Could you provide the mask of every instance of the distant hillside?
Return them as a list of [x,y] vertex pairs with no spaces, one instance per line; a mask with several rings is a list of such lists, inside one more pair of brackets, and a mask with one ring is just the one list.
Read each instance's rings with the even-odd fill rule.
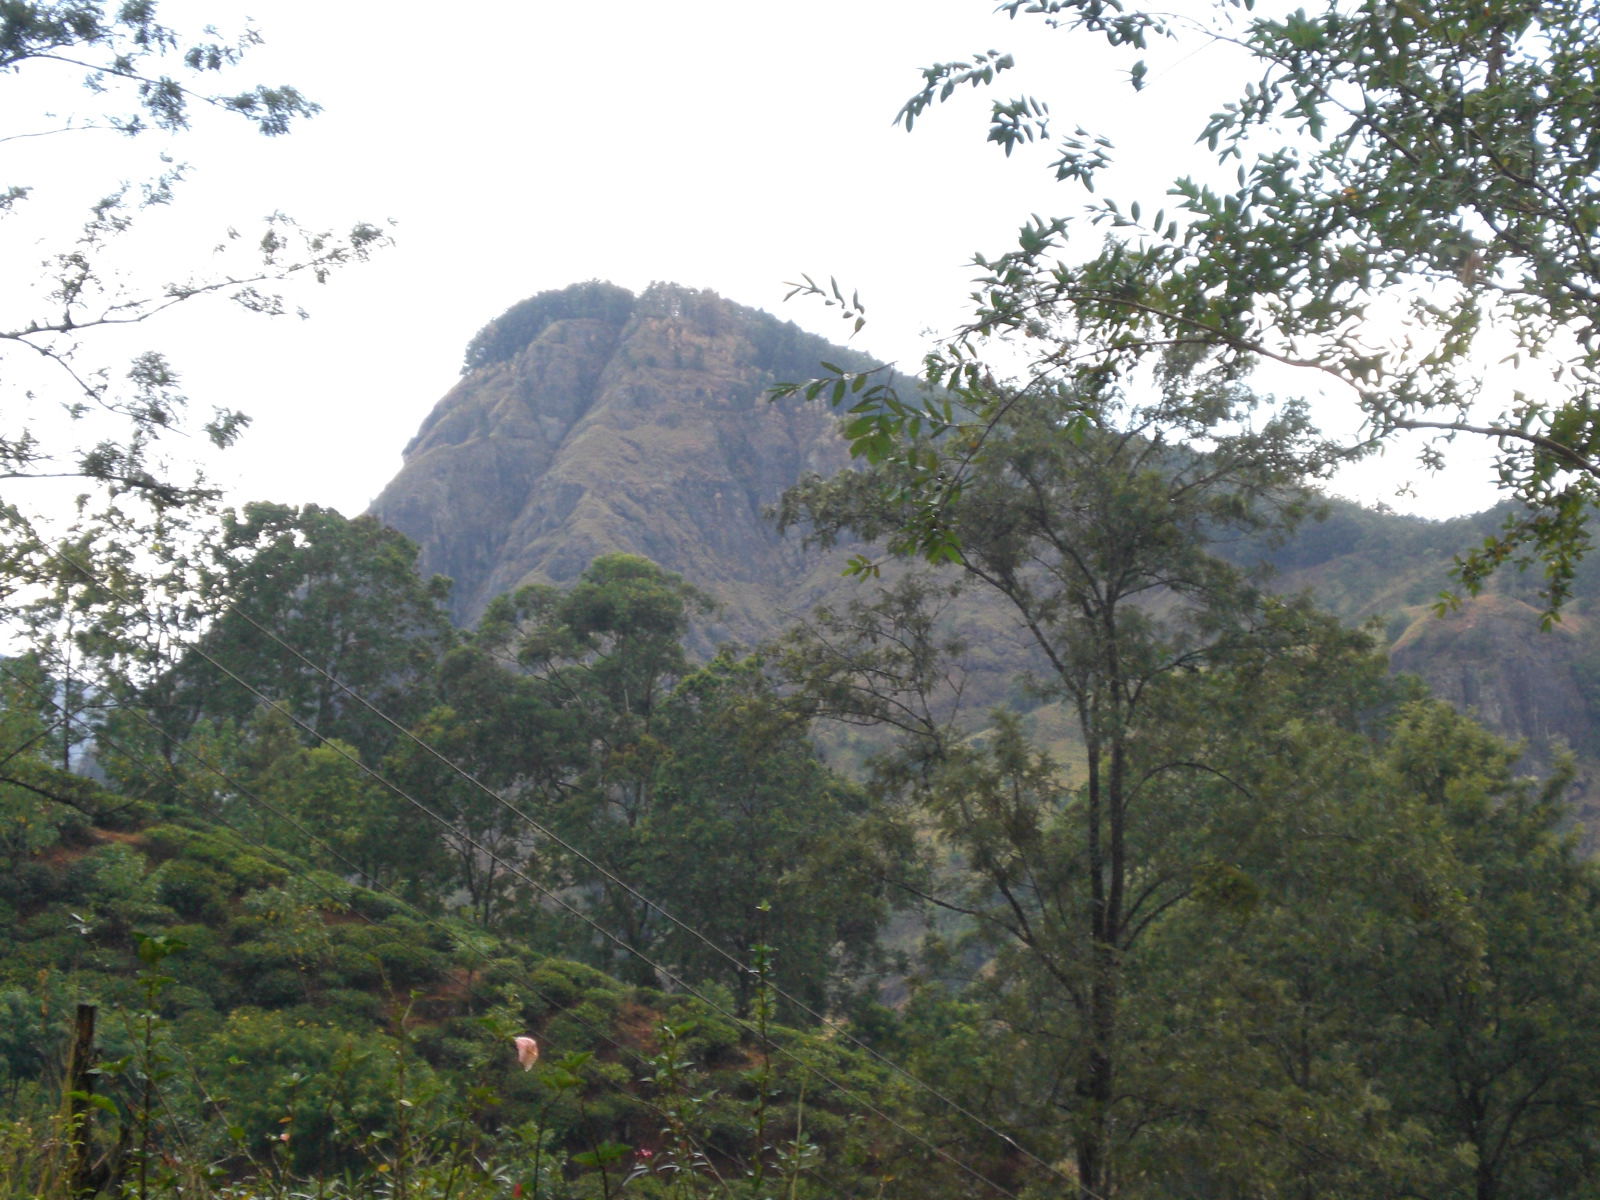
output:
[[[481,330],[468,349],[463,379],[436,407],[406,451],[404,467],[373,505],[373,513],[420,543],[422,569],[454,578],[456,619],[472,622],[493,597],[528,582],[570,582],[597,554],[636,552],[680,573],[720,602],[720,614],[698,632],[702,648],[729,638],[749,643],[774,632],[816,603],[858,586],[838,574],[846,551],[814,552],[775,533],[764,512],[806,472],[832,473],[849,461],[826,406],[767,402],[764,391],[775,381],[816,375],[820,361],[854,364],[860,357],[771,316],[693,289],[658,283],[638,296],[607,283],[591,282],[524,300]],[[1600,563],[1586,568],[1565,621],[1549,634],[1540,630],[1529,583],[1512,575],[1444,620],[1433,615],[1454,555],[1499,524],[1498,512],[1437,523],[1332,500],[1322,521],[1309,523],[1287,544],[1233,546],[1235,558],[1269,562],[1284,591],[1310,590],[1322,606],[1353,622],[1376,620],[1392,647],[1393,662],[1507,736],[1528,740],[1531,765],[1545,767],[1561,742],[1580,753],[1582,793],[1600,795],[1600,637],[1586,613],[1600,586]],[[980,612],[969,615],[989,679],[977,691],[997,701],[1024,661],[1018,647],[1002,645]]]

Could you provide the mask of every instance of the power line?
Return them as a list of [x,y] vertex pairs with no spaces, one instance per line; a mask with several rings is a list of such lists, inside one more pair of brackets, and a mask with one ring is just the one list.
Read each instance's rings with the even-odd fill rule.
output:
[[[722,1017],[754,1036],[763,1038],[760,1031],[567,901],[557,893],[498,856],[469,835],[455,829],[449,821],[335,741],[325,739],[311,724],[288,712],[289,720],[441,827],[450,830],[469,847],[504,866],[507,871],[624,952],[630,954]],[[804,1070],[808,1070],[844,1096],[952,1166],[1001,1195],[1015,1200],[1014,1193],[920,1134],[914,1132],[840,1081],[804,1060],[768,1036],[763,1037],[770,1047]],[[273,699],[226,666],[197,643],[190,650],[266,705]],[[98,580],[90,570],[58,550],[50,551],[58,560],[108,592],[116,590]],[[998,1134],[1007,1144],[1076,1188],[1078,1182],[1025,1150],[1007,1135]],[[500,799],[497,794],[417,738],[418,744],[475,786]],[[327,677],[396,729],[401,727],[331,675]],[[530,825],[589,863],[593,861],[525,816]],[[257,627],[309,665],[316,666],[277,636]],[[646,903],[652,903],[607,871],[606,876]],[[907,1075],[914,1082],[932,1092],[932,1088]],[[519,811],[505,802],[512,813]]]
[[[723,947],[652,900],[541,823],[384,712],[343,681],[312,660],[273,631],[249,615],[236,603],[230,603],[226,609],[346,694],[357,703],[466,782],[496,802],[541,835],[581,861],[592,870],[724,960],[741,973],[750,974],[753,968]],[[841,1031],[841,1038],[896,1075],[921,1090],[1000,1141],[1027,1160],[1074,1187],[1080,1186],[1077,1181],[932,1085],[846,1031]],[[821,1025],[826,1017],[773,983],[773,993]],[[637,951],[631,951],[654,968],[674,978]]]
[[[319,836],[188,747],[180,744],[176,749],[251,802],[264,809],[334,857],[355,874],[363,877],[367,874]],[[621,1055],[631,1056],[641,1069],[654,1065],[651,1060],[583,1018],[578,1011],[560,1004],[531,984],[523,986],[552,1011],[558,1011],[588,1032],[597,1041],[607,1043]],[[38,692],[0,661],[0,672],[60,713],[63,725],[76,721],[120,754],[138,762],[139,754],[101,731],[93,731],[79,718],[75,718],[53,698]],[[453,944],[475,954],[485,966],[491,961],[485,951],[435,919],[415,909],[392,891],[375,881],[364,887],[394,900],[427,924],[445,934]],[[207,818],[233,831],[244,843],[275,857],[280,852],[256,840],[215,812]],[[661,1107],[619,1083],[615,1085],[633,1102],[663,1118],[667,1115]],[[347,901],[312,875],[304,878],[340,909],[348,909]],[[203,1093],[207,1093],[194,1067],[179,1043],[172,1043]],[[165,731],[143,710],[132,709],[134,715],[158,733]],[[372,929],[384,927],[359,909],[351,910]],[[179,1124],[164,1095],[160,1096],[176,1129]],[[245,1156],[260,1169],[248,1150]],[[694,1148],[709,1160],[702,1147]]]

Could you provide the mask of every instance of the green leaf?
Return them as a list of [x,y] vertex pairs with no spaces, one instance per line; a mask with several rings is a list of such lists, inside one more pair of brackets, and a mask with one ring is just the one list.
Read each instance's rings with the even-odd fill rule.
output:
[[607,1141],[601,1143],[591,1150],[572,1155],[572,1161],[578,1165],[594,1168],[602,1168],[617,1162],[626,1157],[632,1150],[631,1146],[619,1142]]

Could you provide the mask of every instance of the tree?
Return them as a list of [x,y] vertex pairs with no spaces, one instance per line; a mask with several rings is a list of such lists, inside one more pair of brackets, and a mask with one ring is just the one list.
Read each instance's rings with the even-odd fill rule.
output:
[[367,887],[401,892],[413,903],[432,903],[447,872],[439,831],[405,800],[364,771],[358,749],[332,737],[310,747],[284,707],[262,705],[245,721],[201,719],[190,731],[176,757],[177,793],[182,808],[203,818],[220,820],[237,832]]
[[[430,831],[451,861],[450,884],[465,896],[467,910],[475,921],[487,928],[503,927],[512,917],[527,917],[534,900],[527,879],[539,886],[560,885],[560,854],[540,844],[529,820],[547,820],[572,753],[562,735],[574,731],[530,683],[469,644],[452,652],[440,663],[438,689],[444,700],[412,728],[417,740],[402,740],[385,763],[385,773],[410,794],[423,799],[442,824]],[[426,814],[413,813],[413,821],[428,822]]]
[[[1081,1195],[1583,1195],[1597,1119],[1589,1095],[1600,1050],[1586,1013],[1596,982],[1596,875],[1560,830],[1562,775],[1542,787],[1513,777],[1518,752],[1388,676],[1367,635],[1260,590],[1217,554],[1231,534],[1293,516],[1298,438],[1294,427],[1240,433],[1202,453],[1165,440],[1187,414],[1213,428],[1232,424],[1174,401],[1112,416],[1051,393],[1011,396],[956,498],[942,510],[958,557],[948,570],[1005,605],[1039,649],[1035,696],[1074,712],[1077,738],[1054,757],[1031,743],[1022,716],[998,711],[979,732],[941,725],[936,699],[946,687],[930,587],[899,584],[794,638],[789,657],[824,709],[894,720],[911,742],[878,768],[875,785],[909,800],[905,816],[937,861],[899,882],[944,912],[949,953],[924,965],[934,978],[970,976],[960,994],[982,1013],[981,1060],[948,1084],[1048,1161],[1068,1142]],[[906,467],[894,461],[791,492],[786,512],[823,537],[901,529],[919,501],[900,487]],[[1079,421],[1075,437],[1060,433],[1064,412]]]
[[1595,1167],[1595,1089],[1600,1083],[1600,1038],[1592,1023],[1579,1017],[1600,1001],[1600,877],[1562,826],[1568,815],[1559,797],[1571,774],[1560,771],[1542,785],[1514,776],[1519,748],[1507,746],[1443,704],[1415,704],[1401,713],[1383,765],[1382,790],[1418,806],[1450,851],[1430,889],[1412,889],[1408,936],[1391,944],[1387,977],[1378,985],[1395,1014],[1374,1046],[1374,1071],[1400,1111],[1431,1124],[1444,1144],[1471,1148],[1459,1190],[1480,1200],[1519,1195],[1582,1195]]
[[810,739],[810,720],[776,693],[759,660],[724,653],[677,684],[667,705],[662,739],[669,748],[660,770],[639,887],[716,947],[674,925],[661,933],[659,954],[682,979],[721,981],[733,993],[738,1012],[748,1013],[758,981],[729,958],[747,962],[757,944],[771,948],[772,984],[813,1011],[824,1011],[844,983],[871,962],[887,909],[879,872],[870,869],[863,852],[869,820],[866,793],[826,769]]
[[[114,354],[96,354],[97,332],[108,345],[115,329],[142,325],[194,300],[216,296],[269,315],[291,310],[276,286],[297,275],[321,281],[340,265],[364,258],[384,237],[376,227],[360,223],[344,234],[303,228],[282,213],[268,217],[257,235],[222,229],[200,249],[214,265],[197,274],[180,262],[164,280],[133,277],[117,265],[120,254],[137,241],[143,217],[175,201],[188,168],[169,151],[191,124],[212,118],[239,121],[273,137],[318,110],[293,87],[235,83],[238,64],[260,36],[249,28],[230,41],[209,29],[193,40],[161,22],[154,0],[114,4],[99,0],[19,0],[0,9],[0,74],[14,75],[24,103],[11,105],[6,140],[44,136],[80,145],[94,138],[141,138],[161,141],[150,179],[101,181],[87,203],[79,229],[63,238],[57,227],[61,213],[79,200],[66,192],[15,180],[0,189],[0,220],[14,244],[7,258],[14,266],[47,245],[37,277],[12,270],[0,320],[0,369],[5,370],[11,416],[0,436],[0,477],[12,482],[0,517],[8,595],[23,578],[60,571],[59,557],[46,547],[60,521],[50,479],[76,480],[86,494],[78,509],[101,543],[107,534],[153,545],[171,540],[170,517],[204,504],[213,494],[195,471],[171,463],[164,449],[174,432],[194,433],[219,447],[232,443],[247,422],[242,414],[219,406],[206,418],[191,420],[178,373],[160,352],[146,348],[118,366]],[[52,74],[94,96],[92,114],[62,119],[43,112],[29,118],[26,86],[53,107]],[[24,481],[42,498],[34,504],[24,500]]]
[[[367,516],[351,520],[329,509],[258,503],[223,513],[217,541],[193,569],[212,619],[195,647],[181,648],[172,668],[146,678],[132,702],[164,727],[153,761],[171,761],[176,746],[200,718],[244,724],[263,703],[275,703],[322,738],[339,738],[358,748],[370,766],[376,764],[406,728],[429,710],[434,666],[456,638],[446,612],[449,580],[417,576],[415,544]],[[150,744],[150,737],[125,720],[118,733],[131,745]]]
[[[628,945],[646,951],[659,935],[659,913],[629,885],[637,879],[649,816],[655,804],[658,767],[667,751],[661,736],[662,709],[676,682],[691,671],[682,643],[692,613],[707,609],[710,600],[679,577],[636,555],[610,554],[595,559],[570,589],[530,586],[492,605],[480,624],[479,641],[532,679],[536,693],[566,727],[560,782],[551,795],[550,823],[584,857],[562,856],[573,881],[592,893],[595,918]],[[654,971],[635,957],[602,951],[614,969],[639,982],[654,982]]]
[[[900,390],[884,368],[839,370],[779,390],[832,401],[864,471],[792,495],[787,514],[828,538],[844,531],[885,540],[890,553],[948,565],[1004,599],[1042,652],[1042,695],[1075,706],[1085,762],[1062,772],[999,717],[987,743],[953,744],[906,699],[929,694],[925,632],[902,636],[889,605],[800,647],[831,702],[905,715],[926,746],[897,770],[959,846],[971,889],[933,897],[988,931],[1002,952],[984,987],[1014,1055],[996,1075],[1026,1084],[1036,1111],[1064,1113],[1084,1195],[1137,1187],[1158,1194],[1429,1194],[1465,1185],[1481,1195],[1542,1192],[1579,1169],[1590,1118],[1575,1098],[1594,1055],[1556,1015],[1587,992],[1584,955],[1591,884],[1568,876],[1493,758],[1436,729],[1463,760],[1439,794],[1493,798],[1464,818],[1481,832],[1504,820],[1549,873],[1550,907],[1526,878],[1487,887],[1505,869],[1430,808],[1361,774],[1359,757],[1333,747],[1376,715],[1348,710],[1309,740],[1305,780],[1327,771],[1369,820],[1363,828],[1324,810],[1330,839],[1383,835],[1394,859],[1335,853],[1246,857],[1250,822],[1303,795],[1276,760],[1308,734],[1305,690],[1337,679],[1334,630],[1293,606],[1274,607],[1216,560],[1213,545],[1243,516],[1294,496],[1296,455],[1266,456],[1278,473],[1258,487],[1219,482],[1262,450],[1224,404],[1257,365],[1269,361],[1347,385],[1377,442],[1401,430],[1487,436],[1499,445],[1498,479],[1524,507],[1460,568],[1469,589],[1501,562],[1543,562],[1548,620],[1567,596],[1600,484],[1593,328],[1595,147],[1595,15],[1581,5],[1328,5],[1320,16],[1254,17],[1250,5],[1218,4],[1219,30],[1102,0],[1021,0],[1001,6],[1126,51],[1136,91],[1149,74],[1137,57],[1160,35],[1233,45],[1248,57],[1246,94],[1198,130],[1224,162],[1239,160],[1236,183],[1176,180],[1167,212],[1108,199],[1083,216],[1030,222],[1012,252],[986,259],[970,325],[928,358],[923,392]],[[965,84],[989,85],[1012,61],[994,53],[931,68],[900,116],[908,126]],[[1540,375],[1540,392],[1487,403],[1482,360],[1503,343]],[[1057,176],[1092,191],[1110,160],[1110,144],[1081,129],[1061,140]],[[1044,105],[1026,97],[995,104],[990,137],[1009,151],[1048,132]],[[1351,894],[1295,895],[1299,867],[1324,881],[1377,874],[1398,917]],[[1271,912],[1250,950],[1219,946],[1203,932],[1230,906]],[[1140,1175],[1173,1129],[1188,1137],[1194,1172]],[[1371,972],[1415,983],[1432,1005],[1409,1026]],[[1163,1040],[1191,1095],[1139,1069]],[[1244,665],[1261,653],[1279,662],[1278,687],[1250,694]],[[859,298],[806,279],[799,287],[863,323]],[[1435,1041],[1435,1067],[1407,1055],[1398,1029]],[[1027,356],[1020,383],[996,384],[989,361]],[[1093,458],[1110,445],[1135,469],[1106,475]],[[1148,453],[1150,394],[1171,406]],[[1094,225],[1110,229],[1098,252],[1069,258]],[[1028,405],[1058,395],[1024,441]],[[886,666],[915,668],[917,682],[881,681]],[[1195,493],[1170,483],[1189,470],[1210,486]],[[1376,819],[1386,804],[1406,815],[1392,827]],[[1260,1097],[1278,1097],[1288,1111],[1269,1118]]]
[[[402,743],[389,761],[397,780],[436,809],[451,827],[442,834],[476,919],[603,965],[641,983],[662,983],[647,957],[683,983],[723,982],[742,1011],[752,1002],[755,980],[738,965],[758,943],[772,946],[775,982],[808,1008],[822,1009],[840,992],[839,977],[869,963],[886,910],[879,880],[859,862],[865,795],[828,771],[810,741],[810,717],[777,694],[761,662],[726,653],[696,669],[682,648],[690,615],[707,600],[684,580],[637,556],[609,555],[596,559],[570,588],[534,585],[493,602],[474,634],[439,665],[439,705],[416,730],[424,743]],[[595,923],[557,937],[532,891],[558,891]]]
[[[399,744],[391,761],[400,783],[432,798],[451,827],[445,834],[477,918],[487,925],[502,921],[527,894],[523,875],[546,887],[579,885],[597,919],[627,944],[645,951],[657,935],[655,911],[623,881],[637,880],[646,823],[654,805],[657,768],[665,749],[659,732],[663,706],[676,681],[691,670],[682,645],[691,612],[709,603],[696,589],[642,557],[617,554],[598,557],[569,589],[534,584],[494,600],[468,641],[438,665],[438,704],[417,729],[423,740],[471,775],[471,782],[416,742]],[[530,820],[556,832],[581,854],[542,844]],[[612,964],[643,981],[654,973],[629,955]],[[609,965],[613,952],[608,945],[599,952]]]
[[[1110,1195],[1124,1139],[1125,975],[1150,927],[1194,887],[1193,868],[1214,822],[1208,807],[1226,794],[1254,725],[1216,731],[1201,720],[1194,696],[1212,676],[1262,655],[1297,663],[1342,640],[1330,627],[1266,597],[1210,547],[1227,534],[1291,525],[1303,503],[1301,480],[1325,460],[1294,408],[1251,427],[1252,398],[1232,387],[1186,394],[1176,382],[1165,395],[1141,405],[1044,386],[997,396],[983,454],[970,459],[963,486],[943,500],[937,531],[955,570],[1009,612],[1038,655],[1037,695],[1071,713],[1085,756],[1069,785],[1049,761],[1031,753],[1004,719],[990,749],[973,752],[956,733],[923,719],[912,723],[924,742],[900,777],[930,805],[943,837],[960,850],[981,894],[945,902],[983,924],[1025,965],[1001,977],[1018,980],[1022,1006],[1065,1003],[1057,1045],[1072,1048],[1052,1093],[1066,1115],[1083,1195]],[[827,540],[845,532],[869,540],[911,528],[929,511],[907,477],[947,452],[949,438],[923,442],[869,470],[803,484],[784,498],[784,518]],[[801,645],[793,657],[821,665],[825,694],[866,697],[865,712],[881,711],[885,690],[877,642],[906,647],[926,643],[926,633],[858,624],[865,636],[852,645],[820,639]],[[924,674],[937,662],[919,653],[905,655],[902,664]],[[1204,454],[1186,443],[1202,433],[1213,441]]]
[[62,686],[28,659],[12,659],[0,667],[0,826],[6,831],[0,838],[0,859],[13,874],[38,852],[56,843],[64,831],[104,815],[106,797],[95,783],[62,767],[56,746],[73,744],[64,710],[54,701]]
[[[1164,197],[1091,199],[1082,214],[1030,220],[1009,252],[976,260],[981,272],[970,327],[929,359],[933,375],[973,403],[965,410],[902,398],[858,372],[840,377],[853,396],[857,451],[876,455],[905,450],[907,422],[958,425],[977,436],[999,415],[972,391],[983,375],[986,338],[1015,336],[1038,372],[1084,390],[1111,374],[1129,380],[1146,370],[1182,373],[1196,388],[1238,381],[1263,362],[1300,370],[1312,385],[1332,381],[1354,400],[1373,443],[1404,430],[1489,438],[1500,449],[1495,478],[1520,503],[1500,535],[1464,556],[1460,579],[1474,589],[1498,563],[1540,561],[1551,614],[1567,596],[1574,564],[1589,545],[1584,516],[1600,494],[1599,342],[1592,312],[1600,286],[1600,139],[1590,118],[1600,77],[1600,18],[1588,3],[1330,3],[1282,16],[1256,14],[1253,4],[1219,0],[1204,19],[1104,0],[1008,0],[1001,11],[1040,18],[1061,36],[1102,41],[1100,53],[1123,57],[1134,94],[1151,83],[1143,55],[1169,39],[1178,53],[1235,54],[1242,95],[1195,126],[1222,170],[1174,180]],[[1110,142],[1081,126],[1056,137],[1043,102],[1027,95],[994,102],[989,137],[1007,151],[1054,136],[1056,178],[1092,194],[1115,159]],[[930,67],[899,117],[907,129],[965,85],[990,86],[1014,61],[993,52]],[[1484,364],[1507,357],[1518,366],[1517,391],[1493,395]],[[962,474],[925,472],[918,481],[935,511]],[[860,301],[807,281],[799,290],[820,294],[859,322]],[[919,543],[937,552],[937,528],[924,528]],[[1425,460],[1436,466],[1447,452],[1435,441]]]
[[1596,982],[1596,875],[1560,827],[1562,773],[1541,785],[1512,775],[1518,752],[1437,701],[1411,699],[1373,730],[1334,720],[1310,738],[1304,718],[1293,716],[1249,782],[1273,802],[1252,808],[1261,825],[1226,875],[1217,875],[1159,933],[1147,1017],[1170,1113],[1142,1161],[1151,1194],[1567,1196],[1588,1195],[1597,1114],[1591,1101],[1600,1048],[1588,1011]]

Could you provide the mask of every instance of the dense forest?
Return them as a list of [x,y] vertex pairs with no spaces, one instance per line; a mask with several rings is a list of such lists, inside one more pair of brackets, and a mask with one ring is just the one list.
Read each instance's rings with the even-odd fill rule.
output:
[[[59,368],[67,433],[20,417],[0,435],[6,481],[70,479],[84,491],[59,513],[0,504],[7,648],[0,673],[0,1188],[11,1196],[256,1198],[979,1197],[1182,1200],[1594,1197],[1600,1182],[1600,877],[1573,821],[1574,781],[1593,746],[1513,745],[1390,664],[1453,611],[1583,629],[1595,580],[1587,523],[1600,472],[1593,380],[1596,15],[1585,6],[1480,4],[1234,17],[1267,78],[1205,127],[1211,147],[1241,163],[1237,193],[1180,180],[1175,222],[1108,205],[1083,219],[1120,232],[1084,263],[1050,259],[1078,219],[1035,220],[986,276],[971,323],[908,376],[699,291],[586,283],[517,304],[470,342],[465,373],[526,401],[550,339],[589,349],[646,326],[620,397],[637,430],[662,379],[699,403],[727,461],[751,459],[749,428],[782,423],[787,474],[772,522],[853,582],[762,639],[731,637],[703,583],[639,553],[580,553],[593,529],[555,528],[569,571],[495,590],[466,614],[411,540],[377,518],[267,501],[230,507],[168,454],[174,429],[233,441],[241,413],[192,422],[176,371],[149,353],[121,373],[78,365],[85,332],[221,291],[258,312],[284,309],[269,287],[361,259],[381,234],[313,235],[274,215],[254,271],[155,285],[141,302],[96,257],[169,197],[180,171],[102,200],[52,270],[41,312],[0,339]],[[82,54],[113,130],[181,132],[202,105],[276,135],[316,109],[293,89],[207,90],[251,42],[184,41],[145,5],[77,1],[0,7],[0,70]],[[1484,518],[1400,525],[1322,495],[1332,471],[1402,429],[1494,438],[1508,502]],[[1258,396],[1249,371],[1265,358],[1353,383],[1372,438],[1342,446],[1317,432],[1303,404]],[[1572,391],[1517,401],[1485,426],[1471,412],[1477,330],[1495,327]],[[1162,14],[1085,1],[1026,8],[1118,54],[1183,31]],[[1009,67],[994,54],[929,69],[902,122]],[[595,431],[587,382],[514,414],[535,434]],[[990,136],[1009,150],[1045,134],[1042,105],[999,102]],[[1411,302],[1416,338],[1375,350],[1359,329],[1399,293]],[[1074,134],[1053,169],[1066,182],[1091,185],[1109,147]],[[1456,545],[1455,592],[1432,595],[1405,567]],[[806,452],[793,411],[840,418],[835,456]],[[758,508],[754,479],[728,474],[703,492],[730,512]],[[808,279],[796,288],[864,325],[859,298]],[[1357,619],[1383,572],[1394,571],[1386,628]],[[1042,347],[1028,371],[994,367],[1019,344]]]

